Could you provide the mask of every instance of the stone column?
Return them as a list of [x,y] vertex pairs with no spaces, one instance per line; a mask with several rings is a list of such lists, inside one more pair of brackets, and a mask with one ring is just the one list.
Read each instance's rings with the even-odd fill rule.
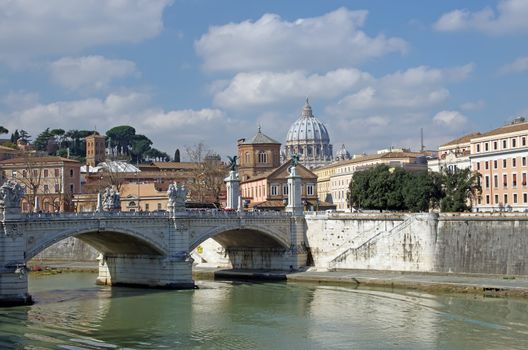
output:
[[25,261],[25,256],[26,238],[24,232],[24,224],[21,211],[20,204],[21,199],[24,193],[24,189],[17,183],[11,180],[7,180],[0,189],[0,306],[26,305],[32,303],[31,297],[28,293],[27,271]]
[[301,178],[296,172],[296,167],[292,166],[290,169],[290,174],[287,179],[288,185],[288,204],[286,208],[286,212],[291,212],[294,216],[299,215],[303,215],[303,206],[301,194]]
[[239,200],[240,194],[240,181],[235,171],[231,170],[228,177],[225,178],[224,181],[226,183],[227,195],[227,204],[225,209],[235,210],[238,209]]

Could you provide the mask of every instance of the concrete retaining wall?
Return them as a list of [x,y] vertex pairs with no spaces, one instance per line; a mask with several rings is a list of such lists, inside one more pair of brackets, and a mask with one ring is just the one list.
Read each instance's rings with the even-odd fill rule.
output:
[[406,271],[528,275],[528,266],[526,262],[528,247],[528,216],[517,214],[470,213],[464,214],[362,214],[324,214],[307,216],[307,240],[311,249],[316,269],[368,269]]

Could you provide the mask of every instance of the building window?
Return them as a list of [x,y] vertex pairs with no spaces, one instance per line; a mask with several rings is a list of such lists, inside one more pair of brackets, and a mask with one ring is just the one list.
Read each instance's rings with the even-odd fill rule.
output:
[[523,203],[527,203],[528,201],[528,195],[527,193],[523,193]]
[[283,186],[283,193],[284,195],[288,195],[288,186],[289,185],[285,184]]
[[271,195],[274,196],[278,195],[278,186],[276,185],[272,185],[271,188]]
[[307,195],[312,196],[310,195],[314,195],[314,188],[313,184],[308,184],[306,188],[307,194]]
[[512,147],[516,147],[516,139],[512,139],[511,144],[512,142]]
[[498,146],[498,145],[497,141],[494,141],[493,144],[493,149],[496,150],[497,150]]
[[[22,171],[22,176],[23,178],[27,178],[27,171],[25,170]],[[17,177],[16,176],[16,171],[13,171],[13,178]]]
[[517,204],[518,200],[517,194],[515,192],[513,195],[513,204]]
[[516,167],[516,158],[512,158],[512,167]]
[[54,187],[55,193],[59,193],[59,184],[55,184]]
[[480,162],[477,162],[476,165],[477,170],[480,170]]
[[48,177],[49,176],[49,172],[48,169],[44,169],[44,177]]
[[54,175],[55,177],[59,177],[60,173],[60,169],[54,169]]
[[526,166],[527,161],[526,163],[526,157],[522,157],[522,166]]
[[476,147],[476,152],[479,153],[480,151],[480,144],[477,144]]
[[74,184],[70,184],[70,193],[74,193]]
[[258,157],[258,162],[261,163],[267,163],[267,154],[264,152],[259,152]]
[[247,152],[245,154],[245,163],[248,164],[250,163],[250,154],[251,153]]
[[507,160],[505,159],[503,159],[503,168],[505,169],[507,166]]
[[526,173],[523,173],[522,176],[522,185],[525,186],[526,186],[526,179],[527,181]]
[[484,144],[485,148],[485,151],[488,151],[489,149],[489,144],[487,143]]
[[73,177],[74,176],[74,172],[73,169],[70,169],[70,177]]
[[504,194],[504,204],[503,202],[504,205],[508,204],[508,195],[506,194]]
[[34,169],[32,173],[33,173],[33,177],[36,178],[38,177],[38,170],[36,169]]
[[517,174],[512,174],[512,186],[515,187],[517,186]]
[[497,194],[494,196],[495,204],[498,204],[499,200],[498,199],[498,195]]
[[486,176],[485,179],[485,188],[489,188],[489,176]]
[[146,203],[145,206],[145,211],[149,211],[149,203]]
[[161,203],[157,203],[157,209],[158,211],[162,210],[162,204]]
[[489,168],[489,163],[487,160],[485,163],[485,169],[488,170]]
[[522,137],[521,141],[522,145],[522,146],[526,146],[526,137]]
[[496,175],[494,175],[494,188],[497,188],[498,186],[498,176]]
[[494,160],[494,169],[497,169],[498,168],[498,164],[497,160]]
[[486,204],[490,204],[490,196],[488,195],[486,195]]
[[503,174],[503,187],[506,188],[507,186],[507,174]]
[[502,144],[502,148],[505,149],[507,148],[507,140],[503,140]]

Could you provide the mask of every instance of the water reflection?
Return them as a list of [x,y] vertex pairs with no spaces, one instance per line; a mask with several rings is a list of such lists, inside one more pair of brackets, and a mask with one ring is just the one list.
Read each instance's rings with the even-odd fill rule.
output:
[[199,282],[200,290],[172,291],[161,291],[93,286],[94,276],[87,274],[66,274],[42,279],[30,279],[31,291],[38,303],[32,306],[7,309],[0,309],[0,349],[109,349],[118,348],[141,349],[163,348],[168,349],[190,348],[269,349],[337,349],[348,348],[373,349],[524,349],[528,338],[528,300],[496,299],[465,296],[437,296],[424,293],[355,289],[345,287],[304,284],[266,283]]

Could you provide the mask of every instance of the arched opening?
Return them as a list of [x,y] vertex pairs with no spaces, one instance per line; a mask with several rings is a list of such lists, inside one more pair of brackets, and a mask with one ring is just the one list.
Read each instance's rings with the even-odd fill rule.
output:
[[218,228],[206,234],[198,241],[191,244],[191,255],[195,261],[195,266],[206,267],[214,267],[240,269],[265,270],[279,269],[284,268],[283,262],[285,254],[289,247],[287,240],[279,234],[273,232],[262,228]]

